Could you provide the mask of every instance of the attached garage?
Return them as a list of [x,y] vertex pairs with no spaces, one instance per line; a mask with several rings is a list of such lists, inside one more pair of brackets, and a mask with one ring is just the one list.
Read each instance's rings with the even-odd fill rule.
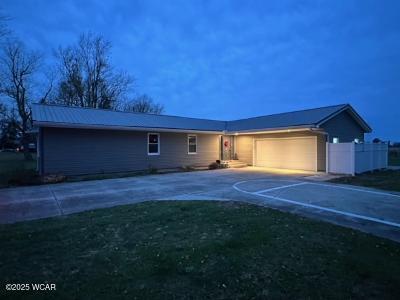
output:
[[272,138],[254,139],[254,166],[275,168],[292,169],[314,171],[318,171],[317,146],[317,136],[303,136],[302,137]]

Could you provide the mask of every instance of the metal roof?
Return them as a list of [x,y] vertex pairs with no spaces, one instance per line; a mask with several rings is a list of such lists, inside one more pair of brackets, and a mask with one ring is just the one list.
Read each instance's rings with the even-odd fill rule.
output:
[[318,108],[297,111],[256,117],[232,121],[228,122],[227,127],[227,131],[242,131],[278,128],[308,126],[315,126],[324,119],[346,107],[347,104],[338,105]]
[[109,110],[53,105],[46,105],[36,104],[32,106],[33,122],[40,126],[52,125],[61,124],[69,125],[109,127],[140,128],[161,128],[206,131],[221,131],[225,130],[225,122],[221,121],[162,115],[139,113],[124,112]]
[[48,126],[90,128],[100,128],[131,129],[135,130],[144,129],[166,129],[221,132],[225,131],[229,133],[279,129],[283,128],[310,127],[316,127],[338,113],[347,109],[349,109],[353,116],[368,133],[371,129],[366,122],[360,117],[350,105],[344,104],[291,112],[230,121],[222,121],[153,114],[124,112],[108,110],[52,105],[33,104],[32,109],[34,126]]

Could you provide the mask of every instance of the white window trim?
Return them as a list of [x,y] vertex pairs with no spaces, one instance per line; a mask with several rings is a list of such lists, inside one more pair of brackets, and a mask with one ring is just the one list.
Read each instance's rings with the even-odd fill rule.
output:
[[[188,155],[195,155],[197,154],[198,140],[197,135],[195,134],[188,134],[187,137],[187,149]],[[189,138],[191,137],[195,137],[196,139],[196,152],[190,152],[189,149],[190,149],[189,146]]]
[[[161,155],[160,154],[160,134],[158,133],[148,133],[147,136],[147,151],[149,156]],[[150,146],[149,137],[151,135],[157,135],[158,137],[158,141],[157,146],[158,144],[158,152],[156,153],[150,153],[149,150],[149,144]],[[150,143],[153,144],[157,144],[155,143]]]

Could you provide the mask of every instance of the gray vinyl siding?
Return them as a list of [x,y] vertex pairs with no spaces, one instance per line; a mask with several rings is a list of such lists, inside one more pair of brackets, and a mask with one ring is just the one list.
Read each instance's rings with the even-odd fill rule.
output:
[[308,132],[295,132],[293,133],[282,133],[268,134],[246,135],[241,135],[237,136],[236,145],[236,150],[237,156],[239,160],[244,162],[249,165],[253,165],[253,139],[272,138],[302,137],[307,136],[317,136],[317,165],[318,171],[325,171],[325,159],[326,155],[325,151],[326,141],[325,135]]
[[160,155],[149,156],[147,150],[147,132],[133,131],[123,131],[55,128],[42,128],[42,173],[47,174],[59,173],[69,175],[105,173],[144,170],[151,168],[161,169],[166,168],[173,168],[185,166],[206,166],[219,158],[219,135],[209,134],[197,134],[197,154],[188,154],[187,133],[174,133],[160,132]]
[[38,170],[39,174],[43,174],[43,159],[44,155],[43,142],[44,142],[43,135],[43,128],[39,128],[38,133],[38,137],[37,154],[37,158]]
[[364,130],[350,114],[346,110],[321,125],[325,132],[329,133],[329,142],[333,142],[333,137],[338,137],[340,143],[348,142],[352,142],[357,137],[360,141],[364,141]]
[[253,165],[253,135],[240,135],[236,136],[236,150],[237,158],[241,161],[249,165]]

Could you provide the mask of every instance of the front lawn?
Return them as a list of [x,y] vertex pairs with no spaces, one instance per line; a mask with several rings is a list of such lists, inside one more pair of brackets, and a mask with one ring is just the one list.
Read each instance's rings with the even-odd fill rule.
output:
[[23,153],[4,152],[0,152],[0,188],[5,187],[17,185],[23,185],[38,184],[40,183],[40,179],[36,171],[37,164],[36,159],[36,154],[32,154],[34,160],[25,160]]
[[151,202],[85,212],[69,216],[0,226],[0,277],[2,289],[0,293],[25,299],[27,292],[4,292],[5,283],[33,283],[48,282],[57,284],[57,292],[30,292],[41,298],[74,299],[112,299],[120,297],[130,299],[301,299],[307,298],[340,299],[397,298],[400,293],[400,244],[349,229],[261,207],[233,202],[222,203],[202,201],[169,202]]
[[389,152],[388,163],[389,166],[400,166],[400,156],[398,152]]
[[360,174],[352,177],[344,177],[336,178],[329,181],[335,183],[356,185],[388,190],[396,191],[400,191],[400,170],[387,170],[383,171],[378,171]]

